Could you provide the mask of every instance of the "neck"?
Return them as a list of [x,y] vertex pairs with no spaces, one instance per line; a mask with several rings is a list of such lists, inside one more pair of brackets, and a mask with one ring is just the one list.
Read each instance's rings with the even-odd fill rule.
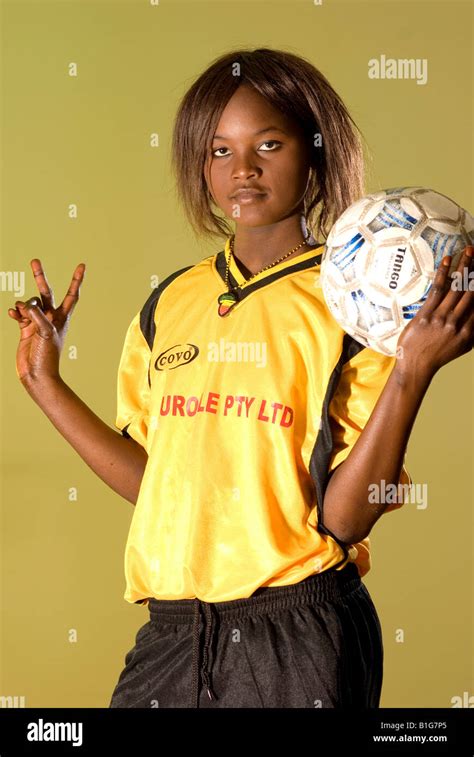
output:
[[[251,276],[280,258],[302,242],[308,233],[303,217],[297,214],[275,224],[257,227],[244,227],[236,225],[234,244],[234,257],[244,276]],[[284,260],[289,260],[320,245],[307,242]]]

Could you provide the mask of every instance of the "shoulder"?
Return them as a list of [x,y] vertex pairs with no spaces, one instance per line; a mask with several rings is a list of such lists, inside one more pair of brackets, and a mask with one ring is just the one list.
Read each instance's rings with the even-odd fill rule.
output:
[[162,298],[164,293],[171,293],[174,287],[180,283],[189,283],[194,274],[209,266],[214,256],[211,255],[194,264],[181,268],[173,272],[164,278],[157,287],[153,288],[150,294],[142,306],[138,315],[140,329],[150,348],[152,349],[156,331],[155,314],[157,306]]

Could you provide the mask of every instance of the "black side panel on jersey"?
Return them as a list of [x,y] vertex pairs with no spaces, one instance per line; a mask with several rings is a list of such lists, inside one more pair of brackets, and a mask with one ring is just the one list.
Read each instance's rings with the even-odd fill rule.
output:
[[330,531],[323,525],[323,500],[329,477],[328,469],[333,447],[333,441],[329,418],[329,406],[338,385],[343,366],[365,347],[348,334],[344,334],[343,343],[341,354],[329,380],[323,404],[319,432],[311,455],[309,469],[316,490],[318,521],[318,530],[332,537],[342,548],[345,556],[338,565],[342,563],[348,556],[347,546],[342,542]]
[[140,328],[149,346],[151,351],[153,347],[156,329],[154,318],[155,310],[160,296],[169,284],[180,275],[195,266],[191,265],[174,272],[162,281],[160,285],[153,290],[142,308],[140,312]]
[[[160,285],[153,290],[140,311],[140,328],[145,339],[150,349],[150,357],[156,333],[156,327],[154,317],[157,304],[161,295],[169,284],[180,275],[195,266],[191,265],[174,272],[162,281]],[[122,435],[127,438],[131,438],[127,431],[129,424],[122,429]],[[148,385],[151,386],[150,369],[149,364],[148,373]]]

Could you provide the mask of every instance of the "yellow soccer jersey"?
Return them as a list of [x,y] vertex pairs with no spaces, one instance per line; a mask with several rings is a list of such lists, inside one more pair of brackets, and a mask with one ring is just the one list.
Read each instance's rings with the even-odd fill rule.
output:
[[[118,372],[117,428],[147,449],[148,457],[125,548],[126,601],[147,604],[149,596],[159,599],[200,599],[211,603],[249,597],[258,587],[294,584],[314,573],[355,562],[362,577],[370,568],[370,539],[346,546],[322,525],[322,503],[329,472],[345,460],[366,423],[396,360],[364,347],[342,330],[328,310],[319,282],[320,263],[324,246],[305,252],[257,275],[248,284],[232,258],[230,269],[230,285],[243,284],[238,302],[224,318],[218,315],[217,297],[225,290],[224,278],[230,239],[223,250],[170,275],[154,290],[128,327]],[[385,512],[401,507],[400,503],[389,505]],[[401,482],[410,482],[404,467]]]

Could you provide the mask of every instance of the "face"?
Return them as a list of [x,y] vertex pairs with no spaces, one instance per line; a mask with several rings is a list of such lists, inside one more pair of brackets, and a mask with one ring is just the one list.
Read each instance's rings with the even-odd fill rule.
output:
[[[212,148],[205,167],[205,176],[208,188],[216,204],[226,215],[242,226],[260,226],[275,223],[297,212],[303,212],[303,197],[307,184],[310,165],[310,145],[298,124],[273,107],[265,98],[248,86],[241,85],[229,101],[222,114],[213,139]],[[238,189],[246,186],[254,188],[254,192],[235,194]]]

